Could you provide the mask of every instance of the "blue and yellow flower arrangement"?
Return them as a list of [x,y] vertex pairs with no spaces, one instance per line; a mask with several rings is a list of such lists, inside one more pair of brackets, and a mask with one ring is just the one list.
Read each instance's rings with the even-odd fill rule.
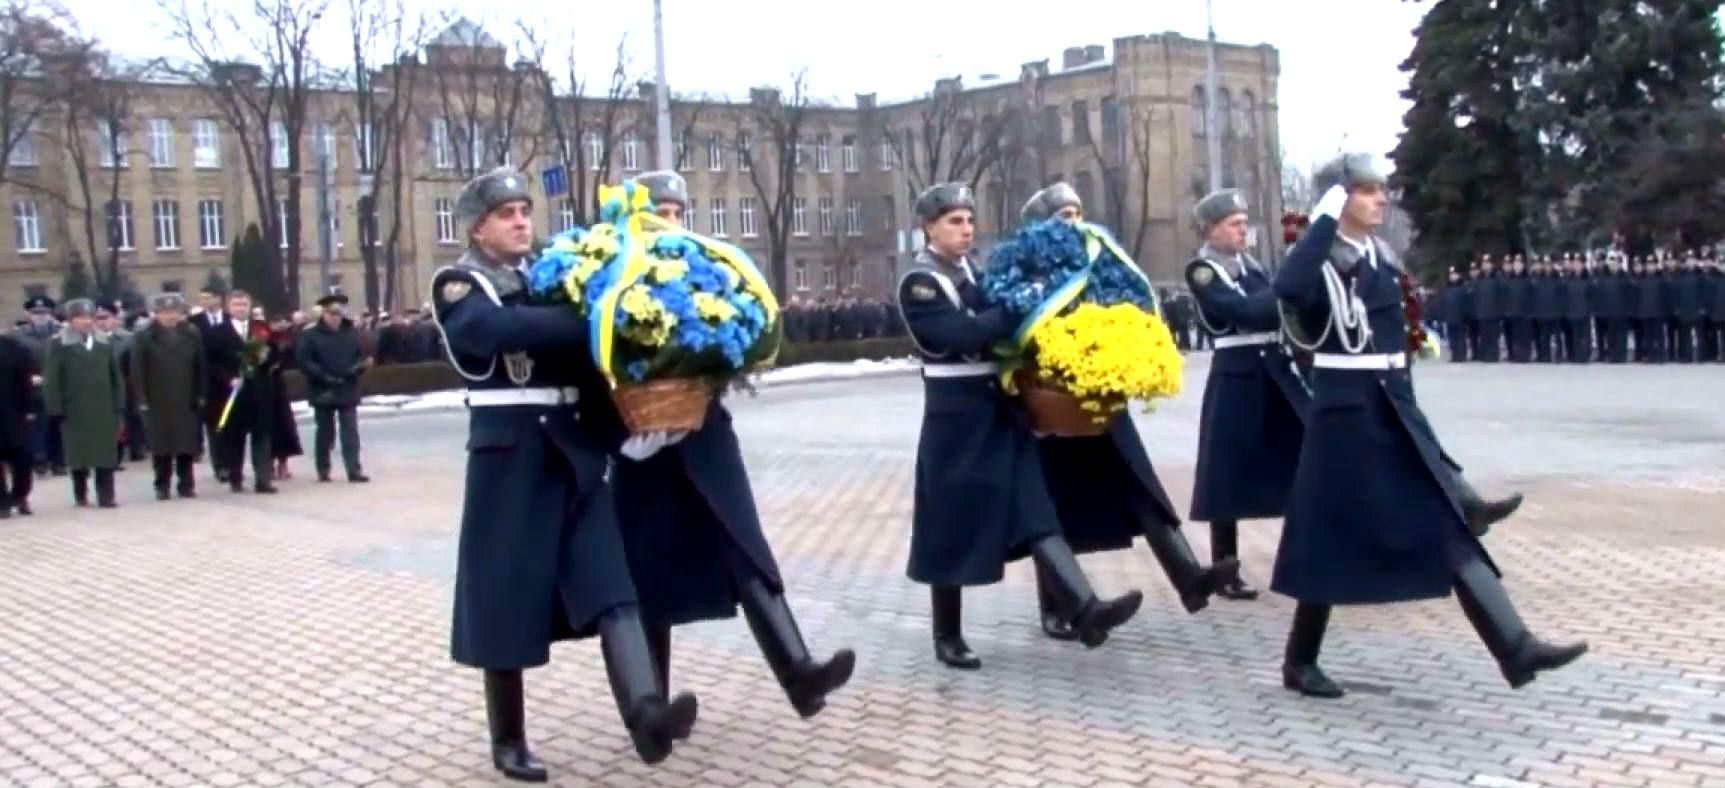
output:
[[1001,306],[1020,323],[1012,339],[997,351],[1008,369],[1008,383],[1022,395],[1039,432],[1067,435],[1093,435],[1105,431],[1108,420],[1131,400],[1150,401],[1178,394],[1182,386],[1183,360],[1164,321],[1152,286],[1107,230],[1099,225],[1056,218],[1028,225],[995,249],[979,284],[987,302]]
[[652,214],[646,187],[627,180],[619,186],[600,186],[601,222],[589,228],[573,228],[552,237],[527,272],[529,290],[537,301],[568,304],[589,320],[592,357],[613,385],[615,398],[634,431],[699,427],[699,419],[683,407],[682,424],[649,423],[654,396],[643,397],[643,392],[660,392],[658,399],[674,395],[687,404],[701,391],[700,409],[716,390],[745,380],[747,373],[772,364],[783,336],[776,299],[751,259],[738,248],[685,230]]

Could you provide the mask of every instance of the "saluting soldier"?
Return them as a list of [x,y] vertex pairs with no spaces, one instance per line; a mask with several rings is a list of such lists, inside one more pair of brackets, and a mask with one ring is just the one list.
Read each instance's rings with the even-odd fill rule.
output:
[[[1153,466],[1129,412],[1113,414],[1105,434],[1092,437],[1042,437],[1037,441],[1049,493],[1055,504],[1064,538],[1076,554],[1128,549],[1142,535],[1189,613],[1205,609],[1211,596],[1238,586],[1238,563],[1233,554],[1218,557],[1212,567],[1202,566],[1180,528],[1181,520]],[[1070,222],[1083,218],[1080,196],[1067,184],[1061,181],[1038,192],[1021,208],[1021,221],[1031,223],[1056,218]],[[1074,640],[1079,636],[1068,619],[1060,615],[1059,596],[1050,571],[1037,562],[1037,576],[1042,630],[1057,640]]]
[[453,367],[465,379],[470,415],[465,490],[455,587],[451,657],[458,663],[483,669],[493,763],[506,777],[524,781],[545,782],[547,771],[526,741],[522,670],[547,663],[552,641],[598,634],[616,704],[639,757],[652,764],[669,756],[675,739],[687,736],[697,717],[697,699],[685,692],[668,701],[658,682],[609,488],[607,447],[586,425],[578,387],[598,375],[586,350],[587,324],[569,307],[529,305],[521,264],[532,249],[531,203],[523,175],[505,166],[471,180],[457,197],[457,219],[468,235],[469,247],[456,265],[435,272],[431,289],[437,324]]
[[924,409],[917,450],[914,510],[908,576],[931,587],[934,649],[937,660],[957,669],[980,669],[981,661],[964,640],[960,623],[962,587],[998,583],[1008,561],[1031,554],[1058,597],[1060,619],[1069,621],[1086,647],[1101,646],[1112,629],[1136,615],[1143,598],[1136,590],[1109,601],[1098,598],[1060,531],[1060,518],[1050,497],[1029,420],[1000,387],[998,365],[983,358],[993,345],[1011,336],[1016,326],[1002,307],[985,305],[968,256],[973,240],[975,203],[970,189],[961,183],[941,183],[924,190],[914,205],[928,243],[898,283],[898,308],[923,364]]
[[[1267,272],[1245,251],[1248,205],[1240,191],[1228,188],[1205,197],[1193,209],[1205,241],[1184,273],[1197,302],[1196,319],[1214,338],[1215,350],[1204,391],[1191,518],[1211,523],[1213,561],[1238,559],[1238,520],[1279,517],[1285,513],[1300,453],[1309,394],[1293,362],[1281,347],[1280,316]],[[1259,593],[1238,579],[1221,590],[1226,599],[1255,599]]]
[[1383,179],[1368,156],[1348,153],[1319,169],[1313,182],[1322,195],[1310,233],[1289,254],[1274,281],[1274,290],[1292,313],[1286,327],[1297,343],[1314,349],[1313,403],[1271,586],[1298,601],[1283,665],[1283,685],[1310,697],[1339,698],[1344,691],[1317,666],[1331,605],[1372,604],[1440,598],[1453,591],[1511,687],[1521,687],[1541,672],[1565,666],[1586,652],[1586,644],[1552,645],[1534,637],[1508,598],[1497,569],[1467,521],[1453,466],[1416,401],[1406,353],[1406,327],[1398,263],[1372,233],[1381,222],[1386,201]]
[[[827,695],[846,684],[854,671],[855,653],[844,648],[825,661],[812,657],[784,595],[785,587],[772,550],[764,534],[731,414],[716,395],[709,402],[702,428],[691,433],[628,435],[615,413],[605,423],[614,426],[622,457],[612,481],[631,572],[635,579],[662,689],[668,688],[672,626],[735,617],[739,605],[769,667],[797,713],[807,719],[824,709]],[[660,171],[639,175],[634,181],[647,189],[657,215],[679,225],[689,201],[685,179],[674,172]],[[600,404],[611,401],[602,387],[593,396]]]

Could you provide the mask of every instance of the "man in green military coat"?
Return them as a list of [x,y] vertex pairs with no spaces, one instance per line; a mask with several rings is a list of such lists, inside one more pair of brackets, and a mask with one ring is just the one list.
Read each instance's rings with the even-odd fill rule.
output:
[[110,337],[94,328],[94,304],[88,299],[73,299],[64,306],[67,322],[61,333],[49,342],[44,367],[46,413],[62,435],[66,462],[71,471],[75,504],[88,506],[88,487],[93,470],[99,507],[116,507],[114,471],[118,463],[116,444],[126,401],[116,349]]
[[135,335],[131,352],[131,386],[148,436],[154,471],[154,484],[157,500],[168,500],[171,478],[177,476],[176,491],[181,498],[195,497],[194,460],[200,448],[201,413],[204,405],[206,374],[204,351],[200,332],[184,319],[185,303],[181,295],[169,292],[152,299],[153,321]]

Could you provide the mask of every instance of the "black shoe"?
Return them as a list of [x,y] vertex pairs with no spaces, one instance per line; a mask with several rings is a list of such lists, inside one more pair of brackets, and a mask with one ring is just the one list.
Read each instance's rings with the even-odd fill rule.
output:
[[625,720],[635,751],[645,764],[654,765],[664,761],[672,752],[674,741],[688,736],[698,716],[698,700],[691,693],[679,693],[668,702],[658,697],[648,698],[635,706]]
[[105,500],[98,503],[98,508],[111,509],[117,508],[118,505],[116,501],[112,500]]
[[1141,592],[1134,590],[1112,600],[1104,601],[1098,598],[1092,600],[1079,614],[1074,623],[1080,641],[1088,648],[1096,648],[1105,643],[1111,631],[1134,617],[1140,609],[1143,599]]
[[982,665],[980,659],[968,646],[960,636],[948,636],[943,638],[936,638],[934,642],[935,655],[938,661],[952,668],[963,670],[978,670]]
[[368,476],[362,473],[352,473],[348,475],[347,480],[349,483],[360,484],[367,483],[371,480]]
[[15,513],[20,516],[29,516],[34,513],[27,503],[20,502],[15,504],[14,503]]
[[791,684],[786,690],[792,706],[802,718],[809,719],[824,709],[826,697],[832,692],[844,686],[851,679],[855,665],[855,653],[849,649],[841,649],[825,662],[810,661],[799,667]]
[[1196,613],[1206,608],[1210,597],[1219,594],[1231,584],[1239,582],[1239,560],[1231,557],[1219,560],[1203,570],[1197,582],[1181,594],[1182,606],[1190,613]]
[[185,499],[193,498],[197,497],[194,489],[189,487],[178,488],[177,493],[178,497]]
[[1296,691],[1303,696],[1326,699],[1342,698],[1346,693],[1341,687],[1330,679],[1316,664],[1296,665],[1284,663],[1282,671],[1283,675],[1283,685],[1287,689]]
[[1260,595],[1259,591],[1252,587],[1236,576],[1233,580],[1225,584],[1218,590],[1217,595],[1225,599],[1241,601],[1249,601],[1257,599]]
[[156,500],[161,501],[166,501],[171,499],[171,492],[166,488],[157,488],[155,491]]
[[321,483],[327,483],[331,481],[331,472],[328,470],[317,470],[317,480]]
[[258,494],[275,494],[279,492],[277,488],[270,484],[265,483],[261,483],[254,486],[254,492]]
[[1568,644],[1551,644],[1536,640],[1529,640],[1512,662],[1499,665],[1510,687],[1518,689],[1534,680],[1538,673],[1564,667],[1584,655],[1589,649],[1587,642],[1579,642]]
[[517,743],[492,743],[492,755],[495,768],[508,779],[521,782],[542,783],[548,781],[548,770],[530,751],[524,741]]
[[1464,516],[1470,531],[1477,537],[1483,537],[1493,525],[1506,519],[1518,510],[1524,499],[1522,494],[1514,493],[1503,499],[1492,501],[1475,498],[1471,499],[1464,497],[1461,502]]
[[1045,610],[1041,615],[1041,629],[1047,637],[1060,641],[1070,641],[1077,640],[1079,635],[1069,622],[1063,621],[1057,613]]

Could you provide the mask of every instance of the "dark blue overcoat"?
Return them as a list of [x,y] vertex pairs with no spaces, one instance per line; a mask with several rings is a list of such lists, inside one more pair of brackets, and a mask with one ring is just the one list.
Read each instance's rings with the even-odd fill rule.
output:
[[[1416,401],[1408,367],[1387,371],[1329,369],[1313,366],[1312,400],[1292,496],[1273,570],[1272,590],[1302,601],[1332,604],[1371,604],[1447,597],[1454,583],[1450,558],[1458,540],[1470,540],[1483,556],[1486,551],[1466,529],[1458,501],[1453,468]],[[1274,282],[1275,293],[1291,306],[1307,336],[1317,337],[1331,310],[1321,270],[1337,237],[1335,218],[1321,215],[1287,257]],[[1373,336],[1364,353],[1396,353],[1406,348],[1406,328],[1398,270],[1381,250],[1375,266],[1363,259],[1342,279],[1364,304]],[[1332,330],[1317,349],[1318,354],[1346,352]]]
[[655,627],[734,617],[738,602],[736,580],[751,574],[760,577],[772,591],[783,592],[779,568],[764,534],[730,412],[716,398],[709,404],[702,428],[641,461],[618,456],[612,484],[632,576],[636,582],[644,622]]
[[[520,669],[546,663],[552,641],[593,634],[596,619],[610,608],[637,602],[607,481],[607,448],[581,421],[593,404],[472,406],[454,601],[452,656],[459,663],[487,669]],[[567,391],[596,376],[586,349],[586,324],[567,306],[526,306],[524,283],[513,269],[487,268],[465,262],[435,274],[432,291],[438,322],[453,362],[465,375],[469,392],[557,388]]]
[[1156,473],[1129,412],[1120,412],[1110,420],[1106,434],[1092,437],[1047,437],[1039,440],[1041,461],[1063,534],[1076,554],[1102,552],[1128,548],[1150,528],[1177,528],[1182,522]]
[[915,582],[962,586],[998,583],[1007,562],[1027,555],[1030,543],[1059,533],[1059,518],[1047,490],[1041,458],[1027,416],[1003,390],[997,376],[978,360],[992,344],[1009,337],[1014,327],[1002,309],[985,307],[967,263],[936,262],[926,250],[917,259],[922,265],[900,279],[899,309],[924,363],[924,409],[917,449],[913,522],[908,574]]
[[[1278,517],[1285,514],[1300,455],[1310,397],[1303,379],[1278,340],[1215,350],[1203,396],[1191,518],[1203,522]],[[1280,317],[1268,275],[1255,265],[1242,265],[1240,278],[1233,281],[1223,266],[1197,258],[1188,265],[1186,276],[1205,324],[1217,338],[1274,333],[1279,339]]]

